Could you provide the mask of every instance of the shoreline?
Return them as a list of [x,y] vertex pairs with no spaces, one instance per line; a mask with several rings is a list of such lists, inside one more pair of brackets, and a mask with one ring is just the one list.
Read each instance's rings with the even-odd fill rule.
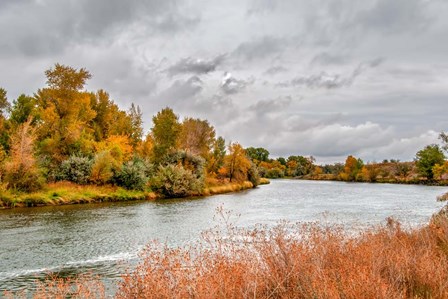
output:
[[[127,190],[123,188],[114,186],[78,185],[68,182],[60,182],[51,184],[41,191],[30,193],[20,193],[0,192],[0,210],[8,209],[34,207],[68,205],[110,202],[131,201],[152,200],[150,201],[161,200],[167,200],[175,198],[168,198],[154,192],[131,190]],[[248,181],[238,183],[228,183],[216,186],[206,187],[201,194],[193,194],[184,198],[193,198],[199,196],[209,196],[247,190],[254,188],[252,183]],[[260,181],[260,185],[269,184],[270,180],[264,179]]]

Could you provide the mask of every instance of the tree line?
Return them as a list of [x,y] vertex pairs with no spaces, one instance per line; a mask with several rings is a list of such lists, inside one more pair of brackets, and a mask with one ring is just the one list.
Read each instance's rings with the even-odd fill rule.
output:
[[345,163],[338,163],[322,165],[316,165],[314,157],[310,156],[292,155],[287,158],[281,157],[274,159],[269,158],[269,151],[264,148],[247,148],[246,151],[252,162],[257,166],[259,174],[263,177],[270,178],[275,178],[292,177],[305,179],[322,180],[338,180],[343,181],[403,183],[409,183],[448,184],[448,162],[445,155],[448,150],[448,135],[443,132],[439,134],[443,145],[434,144],[428,145],[417,152],[413,161],[403,162],[396,159],[384,160],[381,162],[374,162],[366,163],[361,159],[350,155],[346,158]]
[[32,96],[23,94],[11,102],[7,98],[7,92],[0,87],[0,178],[1,190],[10,190],[16,192],[31,192],[44,188],[49,182],[68,181],[81,185],[92,184],[100,185],[109,184],[137,190],[152,190],[171,197],[178,197],[201,193],[205,186],[227,182],[241,182],[249,180],[256,186],[259,181],[257,169],[239,143],[226,143],[223,137],[217,136],[214,127],[206,120],[187,117],[181,120],[171,108],[167,107],[158,112],[152,119],[153,126],[148,134],[144,135],[142,113],[140,107],[133,104],[127,110],[123,110],[113,101],[105,90],[85,91],[85,85],[91,74],[84,68],[78,69],[60,64],[56,64],[45,72],[46,86],[38,90]]

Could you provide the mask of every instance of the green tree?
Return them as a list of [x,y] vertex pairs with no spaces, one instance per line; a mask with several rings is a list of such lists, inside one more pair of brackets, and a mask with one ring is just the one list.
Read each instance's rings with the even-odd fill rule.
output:
[[441,132],[439,136],[439,139],[441,139],[443,144],[442,147],[442,149],[448,152],[448,134],[444,132]]
[[434,176],[433,171],[433,167],[437,164],[441,165],[445,162],[445,157],[442,151],[438,145],[433,144],[427,146],[423,149],[417,152],[415,160],[418,172],[423,176],[430,180],[432,180]]
[[255,162],[255,160],[259,162],[265,162],[269,160],[269,151],[264,148],[260,147],[256,148],[252,147],[250,147],[246,149],[246,153],[249,158],[253,161]]
[[154,125],[152,129],[152,134],[154,142],[154,150],[155,160],[157,163],[163,160],[165,156],[176,149],[176,147],[181,128],[177,116],[172,109],[167,107],[158,112],[156,116],[153,117],[153,121]]
[[5,89],[1,88],[0,89],[0,113],[3,118],[6,118],[6,115],[10,107],[10,105],[7,98],[7,93]]
[[280,157],[276,159],[281,165],[286,166],[287,162],[285,158],[284,157]]
[[13,104],[10,113],[9,119],[12,124],[16,126],[25,122],[32,116],[35,122],[35,117],[37,105],[35,97],[26,96],[25,94],[21,94],[17,99],[13,101]]
[[213,144],[213,148],[212,155],[209,161],[208,162],[207,171],[217,173],[219,169],[223,166],[224,162],[224,158],[226,154],[226,149],[225,140],[223,137],[219,136],[214,142]]

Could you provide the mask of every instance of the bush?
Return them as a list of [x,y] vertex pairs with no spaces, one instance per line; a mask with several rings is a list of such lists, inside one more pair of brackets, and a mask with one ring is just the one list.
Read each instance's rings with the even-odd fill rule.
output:
[[151,188],[155,191],[167,197],[173,198],[178,197],[183,197],[188,196],[193,194],[197,194],[201,192],[204,186],[204,180],[203,176],[198,178],[191,170],[186,169],[180,165],[174,165],[170,164],[165,166],[159,166],[158,171],[156,175],[151,181]]
[[273,168],[268,170],[265,176],[267,178],[271,178],[275,179],[276,178],[280,178],[284,177],[284,173],[281,169],[277,168]]
[[4,181],[7,185],[9,189],[26,192],[31,192],[39,190],[43,187],[45,181],[40,172],[38,168],[32,167],[34,168],[26,168],[22,166],[24,165],[20,165],[16,167],[11,167],[7,169],[4,179]]
[[143,160],[138,159],[134,159],[134,160],[126,162],[116,174],[114,178],[115,183],[119,186],[121,186],[127,189],[139,190],[143,190],[147,183],[152,173],[152,164],[147,163]]
[[248,171],[248,180],[252,183],[254,188],[260,184],[260,176],[257,168],[253,163]]
[[104,151],[99,153],[95,157],[94,162],[92,168],[90,179],[93,182],[97,184],[105,184],[110,182],[113,177],[115,172],[116,172],[120,169],[120,165],[118,163],[114,158],[109,151]]
[[160,165],[170,165],[168,164],[177,165],[181,165],[185,169],[189,170],[198,178],[203,177],[205,172],[205,159],[200,156],[194,155],[184,151],[178,151],[173,153],[166,156]]
[[93,161],[87,157],[71,156],[66,160],[62,162],[56,175],[56,180],[61,180],[70,181],[79,184],[87,184],[89,180],[91,173],[92,169]]

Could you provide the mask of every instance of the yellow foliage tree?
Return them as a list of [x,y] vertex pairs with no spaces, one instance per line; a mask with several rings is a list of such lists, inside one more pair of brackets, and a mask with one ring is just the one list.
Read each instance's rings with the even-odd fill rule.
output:
[[111,156],[120,164],[131,159],[133,154],[133,149],[130,138],[124,135],[110,135],[105,141],[99,142],[95,145],[96,152],[106,152],[104,151],[110,152]]
[[249,170],[251,166],[251,162],[247,157],[245,151],[242,146],[238,143],[233,143],[229,145],[229,153],[224,159],[224,166],[227,171],[227,175],[231,181],[235,181],[240,182],[247,180],[248,169]]

